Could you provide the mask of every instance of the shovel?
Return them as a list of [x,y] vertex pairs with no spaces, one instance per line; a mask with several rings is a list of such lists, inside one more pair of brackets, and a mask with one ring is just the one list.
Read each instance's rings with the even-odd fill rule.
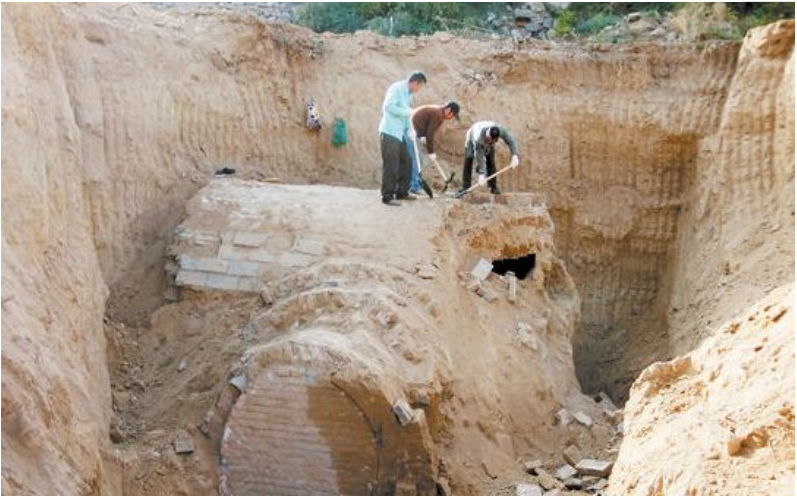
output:
[[456,172],[451,172],[449,176],[447,177],[439,163],[436,159],[433,162],[444,181],[444,186],[440,193],[444,193],[447,189],[449,185],[453,180]]
[[[461,198],[480,186],[481,186],[478,182],[467,189],[458,193],[453,196],[456,198]],[[486,182],[494,178],[507,171],[512,169],[511,165],[500,170],[486,178],[484,184],[488,184]]]
[[429,197],[431,200],[433,197],[433,192],[429,185],[425,181],[421,173],[420,164],[420,157],[418,148],[417,143],[417,139],[411,139],[414,148],[415,156],[415,166],[417,170],[419,178],[420,186]]

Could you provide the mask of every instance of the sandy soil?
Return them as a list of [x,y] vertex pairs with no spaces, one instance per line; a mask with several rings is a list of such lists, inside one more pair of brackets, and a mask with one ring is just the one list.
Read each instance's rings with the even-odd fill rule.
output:
[[766,297],[717,328],[712,336],[693,352],[666,363],[658,363],[646,369],[633,385],[630,402],[626,405],[624,428],[626,435],[608,492],[624,495],[791,495],[794,491],[794,285],[790,284],[774,290]]
[[[576,375],[587,390],[605,389],[620,401],[644,367],[695,351],[692,362],[702,362],[704,341],[726,349],[715,361],[729,360],[754,343],[723,332],[734,318],[791,297],[780,288],[794,279],[794,22],[784,22],[753,31],[743,43],[573,48],[537,43],[522,48],[507,42],[462,40],[447,35],[393,41],[366,34],[322,37],[294,27],[261,23],[247,16],[158,12],[136,5],[3,5],[2,338],[3,493],[213,492],[217,487],[212,446],[201,446],[194,457],[174,458],[169,444],[216,398],[228,366],[246,345],[234,337],[221,341],[201,312],[231,330],[240,330],[254,301],[198,296],[164,307],[165,259],[175,226],[187,217],[186,203],[221,166],[237,167],[239,176],[255,180],[276,177],[287,183],[374,188],[378,182],[378,146],[374,134],[385,86],[419,66],[432,77],[418,104],[457,98],[464,104],[463,122],[445,127],[439,153],[450,168],[461,160],[461,135],[475,118],[496,117],[520,137],[523,166],[501,182],[506,191],[533,192],[547,201],[556,229],[553,241],[580,298],[580,325],[572,330]],[[707,420],[715,411],[733,416],[742,456],[704,458],[687,436],[671,440],[664,466],[654,468],[659,482],[648,483],[647,462],[634,460],[682,428],[676,415],[671,424],[650,422],[659,412],[672,412],[679,400],[669,393],[645,397],[641,386],[630,393],[631,431],[620,452],[616,489],[627,492],[748,489],[768,494],[787,490],[790,416],[757,407],[756,401],[794,386],[753,368],[748,378],[727,383],[750,402],[749,411],[709,396],[686,419]],[[446,427],[454,481],[475,482],[473,488],[506,492],[520,468],[495,435],[507,429],[520,441],[515,457],[542,453],[551,462],[565,435],[503,418],[482,429],[477,421],[496,415],[487,405],[464,410],[452,401],[440,409],[455,422]],[[331,125],[316,135],[303,129],[304,98],[318,97],[324,118],[344,117],[350,128],[350,146],[338,150],[330,145]],[[486,247],[505,233],[473,238],[466,250],[451,233],[478,220],[465,213],[440,213],[434,219],[443,226],[441,261],[448,261],[448,253]],[[486,451],[513,474],[493,480],[464,464],[487,439],[495,448]],[[513,376],[502,360],[505,344],[472,370],[447,372],[489,378],[493,370]],[[777,333],[777,346],[759,351],[794,366],[793,339]],[[697,372],[665,381],[677,389],[707,381]],[[451,332],[441,332],[445,343],[464,357],[470,349]],[[510,409],[550,410],[552,396],[537,406],[529,397]],[[752,480],[749,476],[771,458],[773,480]],[[572,391],[575,379],[568,373],[552,380],[561,394]],[[470,400],[496,395],[486,382],[461,397]],[[480,318],[459,323],[478,344]],[[188,355],[203,366],[175,373],[174,365]],[[706,432],[705,447],[715,447],[727,432]],[[772,449],[758,448],[760,427],[773,442]],[[169,476],[180,469],[197,478],[184,481]]]

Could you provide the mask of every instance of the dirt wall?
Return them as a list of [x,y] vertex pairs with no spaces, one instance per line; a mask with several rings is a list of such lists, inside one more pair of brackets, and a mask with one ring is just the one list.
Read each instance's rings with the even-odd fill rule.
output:
[[667,280],[671,282],[668,316],[672,353],[678,355],[687,352],[713,332],[714,328],[763,297],[774,288],[794,279],[794,175],[795,171],[794,108],[794,21],[784,21],[749,32],[740,53],[739,68],[731,84],[727,103],[723,110],[720,127],[700,142],[695,166],[689,170],[685,184],[685,200],[678,228],[678,238]]
[[671,349],[678,357],[669,362],[654,364],[644,370],[632,387],[625,415],[626,434],[609,491],[624,494],[684,495],[689,494],[794,494],[794,163],[794,21],[784,21],[751,31],[745,39],[718,132],[701,141],[695,170],[690,171],[671,276],[672,285],[669,315]]
[[92,218],[81,183],[85,158],[80,147],[81,134],[66,92],[66,75],[56,62],[50,25],[18,24],[15,10],[3,8],[3,26],[2,243],[2,292],[3,322],[2,343],[3,493],[90,493],[116,488],[105,479],[109,473],[103,459],[110,408],[109,374],[106,368],[102,319],[107,292],[94,244]]
[[[347,36],[318,36],[296,27],[265,24],[243,16],[160,12],[138,5],[8,5],[3,6],[3,328],[3,413],[4,441],[4,488],[39,493],[113,491],[115,483],[103,480],[102,450],[111,409],[102,332],[103,316],[139,323],[162,302],[164,254],[172,229],[184,215],[183,204],[221,166],[236,167],[242,176],[300,183],[329,183],[372,188],[378,184],[379,166],[376,130],[384,88],[414,68],[425,70],[431,82],[417,103],[431,103],[457,97],[464,106],[463,121],[444,128],[439,155],[453,168],[461,157],[462,135],[472,121],[491,117],[508,125],[520,140],[524,166],[501,181],[505,190],[529,190],[546,194],[557,229],[557,244],[584,301],[576,351],[582,385],[621,396],[639,369],[674,350],[683,350],[700,335],[692,317],[669,316],[678,331],[671,342],[662,319],[671,302],[661,283],[700,294],[711,285],[719,265],[707,264],[710,273],[691,284],[691,264],[674,258],[668,245],[703,219],[693,212],[679,219],[685,187],[713,181],[694,172],[717,166],[724,176],[739,174],[738,186],[722,194],[726,207],[710,214],[735,222],[746,204],[758,215],[772,200],[788,206],[789,156],[789,77],[774,60],[755,82],[761,106],[723,106],[726,99],[746,100],[743,72],[736,75],[738,44],[710,43],[694,46],[637,45],[616,49],[552,48],[541,43],[521,48],[504,41],[467,41],[440,34],[429,38],[391,40],[364,33]],[[317,135],[303,129],[305,98],[318,98],[327,126]],[[331,146],[331,120],[337,116],[347,120],[350,144],[340,149]],[[771,157],[761,195],[747,187],[759,180],[758,170],[729,166]],[[734,127],[737,119],[754,124],[763,143],[750,148],[749,132]],[[774,234],[781,248],[794,226],[783,221]],[[684,254],[702,249],[686,235],[677,241]],[[731,235],[722,235],[722,249],[739,253]],[[736,271],[740,280],[757,270]]]

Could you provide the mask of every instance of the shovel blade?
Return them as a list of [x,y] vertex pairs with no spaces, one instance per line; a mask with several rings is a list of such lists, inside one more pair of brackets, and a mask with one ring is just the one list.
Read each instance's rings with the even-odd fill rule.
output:
[[[445,175],[444,177],[445,180],[443,188],[442,188],[440,193],[443,193],[447,191],[449,184],[453,181],[455,174],[453,171],[446,180]],[[442,170],[441,173],[442,175]]]
[[423,178],[420,178],[420,183],[421,187],[426,193],[429,197],[431,199],[434,197],[432,189],[430,187]]

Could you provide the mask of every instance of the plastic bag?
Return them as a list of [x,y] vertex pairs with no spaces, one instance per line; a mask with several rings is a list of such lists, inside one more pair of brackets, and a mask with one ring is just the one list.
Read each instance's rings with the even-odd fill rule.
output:
[[347,145],[348,141],[346,121],[341,118],[335,118],[334,124],[334,128],[332,140],[332,144],[335,146],[342,146]]

